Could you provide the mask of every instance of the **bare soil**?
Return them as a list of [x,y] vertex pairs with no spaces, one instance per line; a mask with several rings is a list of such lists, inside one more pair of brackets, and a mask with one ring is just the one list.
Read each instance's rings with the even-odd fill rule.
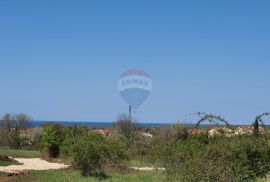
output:
[[43,160],[39,158],[14,158],[15,161],[17,161],[23,165],[18,165],[2,166],[0,167],[0,171],[10,173],[18,172],[28,170],[44,170],[57,169],[61,169],[70,167],[71,166],[57,163],[52,163],[45,160]]

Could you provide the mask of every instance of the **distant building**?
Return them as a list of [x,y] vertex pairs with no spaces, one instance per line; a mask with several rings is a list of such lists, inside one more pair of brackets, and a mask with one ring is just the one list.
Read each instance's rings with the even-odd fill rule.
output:
[[188,132],[190,135],[195,135],[206,134],[208,133],[204,130],[198,129],[189,129]]
[[143,132],[139,131],[140,132],[136,132],[136,134],[141,136],[148,137],[152,138],[153,136],[153,135],[147,132]]
[[[230,137],[234,135],[238,135],[251,134],[253,133],[254,127],[252,126],[241,126],[233,130],[229,128],[225,127],[219,127],[211,129],[208,133],[210,137],[211,136],[222,135],[222,134],[228,137]],[[259,131],[262,135],[265,131],[263,127],[259,127]]]
[[108,129],[93,129],[92,131],[103,135],[104,136],[108,136],[112,134],[114,132]]
[[231,129],[227,127],[219,127],[211,129],[208,133],[210,137],[211,136],[222,135],[222,134],[228,137],[232,136],[234,134],[232,129]]
[[[254,127],[252,126],[242,126],[238,127],[235,131],[235,135],[251,134],[253,133]],[[260,133],[264,133],[265,131],[263,127],[259,127],[259,131]]]
[[145,133],[142,133],[143,136],[152,138],[154,136],[152,134],[144,132]]

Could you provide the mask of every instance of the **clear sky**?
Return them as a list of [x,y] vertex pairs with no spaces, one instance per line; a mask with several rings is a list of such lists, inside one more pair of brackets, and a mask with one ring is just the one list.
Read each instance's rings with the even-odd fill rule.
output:
[[190,114],[199,111],[210,112],[222,115],[233,123],[249,124],[258,113],[270,111],[270,86],[269,82],[270,74],[270,2],[266,0],[256,1],[252,0],[188,1],[170,0],[172,1],[146,0],[127,1],[109,0],[105,1],[97,0],[82,1],[52,0],[41,1],[33,0],[1,0],[0,5],[0,113],[12,112],[17,113],[22,112],[27,113],[37,120],[69,120],[92,121],[113,121],[119,113],[127,112],[127,104],[122,100],[117,91],[117,80],[122,72],[130,68],[141,68],[151,75],[153,82],[153,90],[151,95],[135,114],[139,121],[156,122],[194,121]]

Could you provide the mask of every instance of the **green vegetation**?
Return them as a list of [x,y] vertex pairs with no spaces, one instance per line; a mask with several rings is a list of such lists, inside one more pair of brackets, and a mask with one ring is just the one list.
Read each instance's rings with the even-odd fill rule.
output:
[[55,158],[59,156],[60,150],[60,146],[63,140],[62,128],[61,125],[55,124],[49,124],[43,127],[42,140],[42,144],[48,152],[49,156]]
[[221,138],[209,139],[207,143],[196,140],[190,140],[187,142],[172,141],[162,148],[165,154],[158,156],[163,159],[166,170],[167,180],[170,181],[211,181],[215,182],[240,181],[254,181],[260,177],[264,177],[270,169],[270,164],[269,151],[267,144],[263,138],[258,139],[252,137],[250,138]]
[[24,150],[12,150],[0,149],[0,156],[5,156],[21,158],[37,158],[41,157],[41,155],[40,151],[36,151]]
[[7,113],[9,114],[5,114],[0,121],[0,140],[2,144],[2,145],[6,145],[13,149],[19,149],[23,147],[23,146],[27,144],[27,139],[24,137],[20,135],[20,131],[30,126],[31,122],[31,118],[25,114],[13,114]]
[[[35,181],[40,182],[44,181],[53,182],[85,182],[100,182],[101,180],[101,179],[93,177],[85,177],[81,176],[81,174],[79,170],[73,170],[69,169],[71,170],[60,170],[38,171],[34,171],[27,175],[18,178],[14,178],[11,182],[24,182]],[[139,181],[147,182],[151,182],[162,181],[163,179],[163,173],[153,172],[142,173],[138,172],[130,172],[128,173],[109,173],[102,179],[102,181],[107,182],[141,182]]]
[[269,182],[270,180],[270,179],[261,178],[263,179],[259,179],[255,182]]
[[115,166],[121,165],[121,162],[127,159],[127,155],[125,151],[120,145],[122,145],[116,140],[109,140],[105,138],[100,134],[95,133],[91,132],[79,138],[73,148],[73,156],[72,154],[74,166],[81,170],[83,176],[97,176],[104,175],[105,170],[106,166],[110,165]]
[[259,128],[260,123],[264,128],[264,123],[262,118],[266,116],[269,116],[270,114],[270,112],[266,113],[263,113],[257,116],[256,117],[254,122],[253,125],[254,129],[253,127],[253,132],[254,136],[258,137],[260,133]]
[[[1,172],[0,170],[0,177],[2,176],[6,176],[7,174],[5,172]],[[0,178],[0,179],[1,179],[2,178]]]
[[12,161],[0,161],[0,166],[6,166],[15,165],[19,165],[21,164],[15,161],[13,162],[14,161],[10,162]]
[[[218,115],[208,114],[200,112],[196,114],[200,117],[196,127],[207,120],[210,124],[218,125],[222,124],[222,127],[217,127],[211,132],[206,127],[203,131],[196,128],[189,130],[183,125],[179,123],[168,127],[139,128],[125,115],[121,115],[114,124],[114,128],[105,131],[94,131],[89,127],[63,126],[58,124],[50,123],[43,126],[37,130],[37,135],[29,138],[34,138],[32,143],[33,147],[30,145],[23,146],[21,142],[18,148],[24,148],[33,149],[39,148],[43,153],[37,151],[23,150],[0,150],[0,156],[25,157],[29,158],[42,156],[51,157],[49,160],[58,161],[58,157],[67,163],[72,165],[72,169],[55,171],[54,170],[44,171],[35,171],[23,177],[11,179],[18,181],[120,181],[181,181],[192,182],[196,181],[205,182],[254,182],[259,179],[264,180],[270,170],[270,135],[268,131],[264,132],[259,124],[263,125],[262,117],[270,115],[268,113],[264,113],[256,117],[253,127],[248,127],[249,131],[245,133],[241,132],[235,133],[236,129],[231,127],[228,121]],[[130,170],[130,167],[154,167],[165,168],[165,172],[141,172]],[[12,164],[14,162],[0,162],[0,166]],[[0,132],[6,134],[8,130],[2,128]],[[3,145],[7,148],[11,148],[11,144]],[[11,126],[10,131],[15,130]],[[218,131],[217,135],[214,131]]]
[[70,156],[72,152],[72,148],[76,142],[76,138],[79,136],[82,136],[88,133],[88,128],[83,126],[81,127],[74,126],[74,127],[67,126],[63,126],[55,123],[48,123],[43,126],[43,130],[41,138],[41,148],[47,151],[48,156],[54,158],[59,157],[60,153],[62,157],[69,156]]
[[136,133],[135,133],[137,129],[136,127],[135,120],[133,121],[131,121],[128,115],[122,114],[123,115],[119,115],[117,120],[114,124],[114,126],[118,133],[121,139],[125,144],[127,148],[131,148],[134,143],[135,137],[136,137]]
[[156,168],[156,165],[154,164],[152,164],[146,161],[138,160],[132,159],[134,160],[130,160],[130,162],[128,164],[129,167],[151,167],[155,166]]

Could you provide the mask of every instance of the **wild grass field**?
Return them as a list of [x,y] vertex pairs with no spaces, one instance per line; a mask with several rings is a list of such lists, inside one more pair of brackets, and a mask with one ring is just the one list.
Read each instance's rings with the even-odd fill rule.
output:
[[[75,169],[67,169],[65,170],[54,170],[36,171],[32,171],[27,175],[11,177],[7,177],[7,173],[0,172],[0,181],[4,179],[4,181],[9,182],[27,182],[32,181],[41,182],[45,181],[52,182],[57,182],[61,181],[70,182],[97,182],[101,181],[108,182],[136,182],[140,181],[147,182],[159,181],[164,179],[164,175],[163,172],[154,171],[152,172],[147,172],[131,171],[133,170],[122,172],[112,172],[108,173],[103,177],[83,177],[80,171]],[[14,150],[0,149],[0,155],[13,157],[32,158],[41,157],[40,151],[20,150]],[[147,163],[142,163],[136,160],[132,160],[129,164],[129,166],[140,167],[147,165]],[[18,162],[0,161],[0,166],[16,165],[20,165]],[[65,160],[62,161],[66,163]]]
[[26,150],[18,150],[4,149],[0,149],[0,156],[7,156],[17,158],[37,158],[41,157],[41,155],[40,151]]
[[0,166],[6,166],[15,165],[19,165],[21,164],[17,162],[5,161],[0,161]]
[[58,170],[38,171],[34,171],[27,175],[21,177],[13,178],[8,181],[13,182],[23,182],[36,181],[40,182],[44,181],[51,182],[57,182],[61,181],[70,182],[98,182],[102,181],[107,182],[141,182],[139,181],[148,182],[154,182],[162,181],[164,175],[160,172],[136,172],[122,173],[124,174],[118,173],[108,173],[103,179],[99,178],[91,177],[85,177],[81,176],[81,174],[79,170],[75,170],[69,169],[67,170]]

